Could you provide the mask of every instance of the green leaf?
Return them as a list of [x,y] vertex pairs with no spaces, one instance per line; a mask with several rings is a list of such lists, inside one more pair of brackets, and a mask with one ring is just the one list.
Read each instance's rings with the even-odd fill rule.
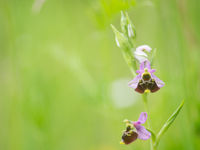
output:
[[154,132],[150,129],[146,129],[151,133],[151,136],[153,143],[156,141],[156,136]]
[[170,117],[163,126],[159,132],[156,138],[155,146],[157,146],[160,140],[160,139],[162,136],[167,130],[174,121],[178,115],[184,104],[184,99],[179,106]]

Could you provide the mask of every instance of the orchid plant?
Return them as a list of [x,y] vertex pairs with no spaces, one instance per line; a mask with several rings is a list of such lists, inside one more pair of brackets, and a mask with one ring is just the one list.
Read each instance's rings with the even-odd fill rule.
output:
[[[126,124],[126,128],[123,132],[122,138],[120,143],[127,145],[133,142],[138,139],[142,140],[146,140],[150,139],[150,146],[151,150],[157,150],[158,145],[162,136],[167,130],[174,121],[182,108],[185,101],[182,101],[178,108],[174,112],[165,123],[157,134],[153,132],[147,119],[148,109],[148,94],[156,92],[166,84],[164,82],[154,75],[155,69],[151,69],[151,65],[153,61],[155,54],[155,49],[153,50],[149,45],[144,45],[136,47],[135,45],[136,31],[134,26],[127,13],[122,11],[121,14],[121,26],[122,32],[118,31],[112,24],[111,26],[115,35],[115,39],[118,47],[121,48],[123,56],[129,67],[132,73],[134,78],[127,84],[137,92],[143,95],[142,96],[146,112],[142,112],[138,120],[137,121],[125,120],[124,121]],[[147,120],[147,127],[142,126]],[[138,69],[139,66],[139,71]]]

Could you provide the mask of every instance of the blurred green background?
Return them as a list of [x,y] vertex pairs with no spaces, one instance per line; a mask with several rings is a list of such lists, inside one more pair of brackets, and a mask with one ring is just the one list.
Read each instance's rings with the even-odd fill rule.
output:
[[148,44],[153,48],[157,48],[157,54],[154,68],[157,69],[156,75],[165,82],[166,86],[156,93],[150,95],[150,118],[153,129],[158,132],[162,125],[184,98],[185,106],[173,124],[162,139],[159,146],[159,150],[200,150],[200,20],[200,0],[194,0],[77,0],[0,0],[0,129],[0,150],[137,150],[149,150],[149,141],[142,141],[138,140],[129,146],[119,145],[124,127],[123,119],[137,120],[139,115],[144,109],[141,96],[127,86],[128,81],[133,78],[121,54],[120,49],[116,46],[113,33],[110,27],[111,23],[119,28],[120,10],[127,10],[136,27],[137,33],[137,45]]

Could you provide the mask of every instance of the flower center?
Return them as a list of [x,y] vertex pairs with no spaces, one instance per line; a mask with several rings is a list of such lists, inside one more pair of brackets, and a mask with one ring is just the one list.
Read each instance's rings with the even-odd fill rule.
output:
[[144,72],[142,75],[142,79],[145,81],[149,81],[151,78],[150,72],[149,74],[147,67],[146,69],[145,67]]

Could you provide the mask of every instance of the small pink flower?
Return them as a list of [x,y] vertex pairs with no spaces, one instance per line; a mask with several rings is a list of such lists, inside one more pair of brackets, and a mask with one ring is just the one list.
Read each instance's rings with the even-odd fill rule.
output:
[[146,91],[155,92],[159,90],[159,89],[165,85],[165,83],[153,74],[156,70],[155,69],[151,69],[150,63],[149,61],[145,61],[140,64],[140,70],[138,70],[135,72],[139,74],[134,78],[134,79],[129,82],[129,86],[135,89],[135,91],[139,92],[140,93],[144,93],[145,91],[148,92]]
[[146,45],[142,45],[138,47],[137,47],[135,52],[134,53],[135,58],[141,63],[148,60],[147,58],[148,56],[146,52],[149,52],[147,53],[151,52],[152,48],[150,46]]
[[[121,144],[129,144],[136,140],[137,139],[146,140],[150,138],[151,137],[151,133],[148,131],[147,131],[145,127],[141,125],[145,123],[147,119],[147,114],[146,112],[142,112],[139,117],[138,121],[130,121],[126,120],[127,125],[126,129],[123,133],[122,137]],[[135,131],[134,129],[135,127]]]

